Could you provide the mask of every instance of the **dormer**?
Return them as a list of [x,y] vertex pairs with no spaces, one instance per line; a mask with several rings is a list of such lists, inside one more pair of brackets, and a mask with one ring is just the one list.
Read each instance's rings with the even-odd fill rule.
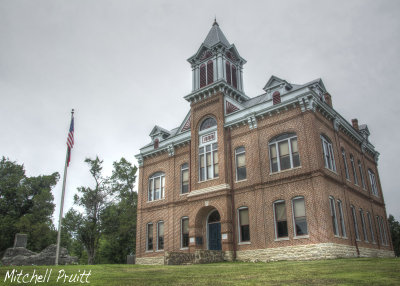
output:
[[229,43],[216,21],[215,20],[206,38],[196,53],[196,54],[189,58],[188,61],[192,67],[192,92],[201,89],[218,81],[222,80],[239,91],[243,92],[243,79],[242,70],[243,66],[246,62],[239,54],[234,44]]
[[171,133],[167,130],[156,125],[152,130],[150,134],[148,135],[150,136],[155,148],[158,148],[158,144],[165,139],[171,135]]
[[366,124],[362,124],[360,125],[359,126],[359,132],[368,142],[368,140],[370,133],[370,132],[367,125]]

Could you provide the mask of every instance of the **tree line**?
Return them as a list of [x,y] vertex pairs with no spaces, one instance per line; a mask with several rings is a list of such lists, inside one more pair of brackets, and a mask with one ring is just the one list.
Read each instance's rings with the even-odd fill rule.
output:
[[[88,158],[84,161],[88,164],[90,174],[94,182],[93,187],[79,187],[74,198],[74,206],[64,215],[61,237],[61,246],[67,248],[70,254],[78,257],[81,264],[112,263],[126,263],[126,255],[135,253],[136,237],[137,194],[134,190],[137,168],[124,158],[113,163],[113,169],[111,177],[102,175],[103,161],[97,157],[93,159]],[[58,173],[34,177],[27,177],[23,166],[2,156],[0,163],[0,259],[6,249],[13,246],[14,237],[16,233],[28,233],[28,241],[27,248],[38,253],[49,245],[56,243],[57,233],[52,221],[52,217],[55,207],[52,191],[60,178]]]

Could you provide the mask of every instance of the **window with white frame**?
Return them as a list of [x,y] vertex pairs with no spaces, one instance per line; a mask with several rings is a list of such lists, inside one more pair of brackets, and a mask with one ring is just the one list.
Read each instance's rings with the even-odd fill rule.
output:
[[376,216],[378,226],[379,230],[380,240],[382,245],[385,245],[383,233],[383,228],[381,220],[379,216]]
[[354,159],[353,155],[351,153],[350,157],[353,174],[354,180],[355,185],[358,185],[358,179],[355,166]]
[[239,243],[246,242],[250,242],[250,237],[249,218],[249,212],[247,207],[242,207],[238,209],[238,214],[239,234]]
[[342,201],[338,200],[337,203],[338,203],[339,215],[340,224],[341,228],[341,232],[343,237],[347,237],[346,229],[345,226],[344,215]]
[[269,148],[271,168],[271,172],[277,172],[288,169],[293,168],[300,166],[300,161],[298,149],[297,139],[297,135],[294,133],[286,133],[276,137],[269,142]]
[[275,229],[275,233],[276,239],[284,238],[288,237],[288,230],[287,221],[286,208],[285,201],[283,200],[279,200],[275,202],[274,201],[273,207],[274,205],[274,211]]
[[189,246],[189,218],[187,217],[183,217],[181,220],[181,248],[188,248]]
[[164,223],[163,221],[159,221],[157,224],[157,250],[163,250],[164,248]]
[[329,198],[329,200],[331,216],[333,231],[333,232],[335,236],[339,236],[338,224],[337,219],[336,213],[335,200],[331,195]]
[[246,167],[245,148],[243,147],[239,147],[235,149],[235,153],[236,169],[236,180],[238,181],[245,180],[247,176]]
[[215,119],[211,117],[204,119],[200,126],[199,137],[199,181],[203,181],[208,180],[219,177],[218,153],[217,134],[217,123]]
[[148,200],[149,201],[153,201],[163,199],[165,196],[165,174],[162,172],[158,172],[154,174],[149,178]]
[[359,210],[361,219],[362,227],[364,238],[365,241],[368,242],[368,238],[367,233],[365,220],[364,213],[362,209]]
[[371,238],[372,243],[373,243],[377,242],[375,240],[373,228],[372,222],[372,218],[370,213],[368,212],[367,211],[367,215],[369,226],[369,227]]
[[356,212],[355,208],[352,204],[351,206],[351,210],[353,219],[353,223],[355,231],[355,236],[357,241],[360,241],[360,239],[358,227]]
[[373,195],[378,196],[378,191],[376,179],[374,172],[370,169],[368,170],[370,181],[372,193]]
[[214,61],[210,60],[206,63],[203,63],[200,67],[200,88],[201,88],[212,83],[213,83],[214,73],[213,66],[213,62]]
[[323,154],[324,159],[325,167],[331,170],[336,172],[336,167],[334,158],[334,154],[331,141],[326,137],[322,135],[321,136],[321,140],[322,144]]
[[363,171],[362,165],[360,160],[358,160],[358,164],[361,180],[362,184],[362,188],[365,189],[366,189],[366,185]]
[[147,228],[146,239],[146,250],[148,251],[152,251],[153,249],[153,225],[152,223],[148,223],[146,227]]
[[184,194],[189,192],[189,167],[188,163],[184,163],[181,167],[181,194]]
[[342,156],[344,164],[345,170],[345,175],[347,180],[350,180],[349,172],[347,163],[346,154],[344,148],[341,149],[342,153]]
[[305,202],[304,197],[297,197],[292,199],[293,220],[294,224],[294,235],[297,236],[307,235],[308,233],[307,218],[306,220]]

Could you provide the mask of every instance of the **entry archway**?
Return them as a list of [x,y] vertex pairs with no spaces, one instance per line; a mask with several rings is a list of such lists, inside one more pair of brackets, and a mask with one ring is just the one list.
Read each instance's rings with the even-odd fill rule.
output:
[[207,246],[209,250],[222,250],[221,237],[221,224],[220,220],[221,220],[218,210],[214,209],[209,214],[207,218]]

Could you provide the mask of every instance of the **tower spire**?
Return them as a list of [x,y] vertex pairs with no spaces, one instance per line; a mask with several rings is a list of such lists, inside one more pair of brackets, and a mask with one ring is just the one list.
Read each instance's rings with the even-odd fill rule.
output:
[[213,26],[215,25],[219,26],[216,20],[216,14],[215,16]]

